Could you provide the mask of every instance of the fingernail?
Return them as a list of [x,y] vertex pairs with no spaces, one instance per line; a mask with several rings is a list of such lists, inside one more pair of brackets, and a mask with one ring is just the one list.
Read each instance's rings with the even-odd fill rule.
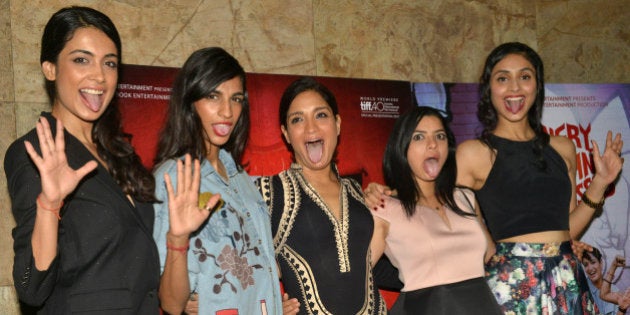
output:
[[373,210],[376,211],[377,211],[377,207],[374,207]]
[[384,208],[384,204],[381,204],[380,207],[383,208]]
[[384,199],[380,199],[381,203],[384,203]]

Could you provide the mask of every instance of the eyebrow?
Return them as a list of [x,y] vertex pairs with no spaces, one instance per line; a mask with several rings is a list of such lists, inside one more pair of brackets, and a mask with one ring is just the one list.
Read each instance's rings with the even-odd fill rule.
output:
[[[517,72],[529,71],[535,73],[535,70],[529,67],[527,67],[517,70]],[[512,71],[500,69],[493,73],[493,75],[499,73],[509,73]]]
[[[92,56],[96,56],[90,51],[81,49],[77,49],[72,51],[69,53],[71,55],[76,53],[80,53],[85,54]],[[118,55],[115,53],[111,53],[105,55],[106,58],[115,57],[113,58],[118,58]]]
[[[327,110],[331,112],[332,114],[332,109],[329,105],[325,105],[325,106],[316,107],[314,110],[314,112],[316,112],[322,110]],[[290,117],[301,114],[305,114],[304,113],[303,111],[295,111],[297,112],[290,113],[286,116],[289,117]]]

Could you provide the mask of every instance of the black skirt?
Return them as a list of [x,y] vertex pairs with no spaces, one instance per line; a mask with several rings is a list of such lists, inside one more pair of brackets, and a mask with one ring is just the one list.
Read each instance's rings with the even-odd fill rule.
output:
[[400,314],[429,315],[450,315],[454,314],[463,315],[484,315],[503,314],[500,309],[484,278],[480,277],[455,283],[437,286],[411,291],[401,293],[392,308],[389,314],[396,315]]

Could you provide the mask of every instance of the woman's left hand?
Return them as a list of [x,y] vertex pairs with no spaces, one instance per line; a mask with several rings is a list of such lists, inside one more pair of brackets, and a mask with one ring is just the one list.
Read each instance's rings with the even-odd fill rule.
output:
[[599,147],[596,141],[592,141],[593,147],[592,156],[593,154],[593,161],[596,171],[595,175],[607,184],[614,182],[617,178],[623,166],[623,159],[621,156],[623,146],[623,142],[621,138],[621,134],[618,132],[613,140],[612,136],[612,132],[608,131],[606,138],[606,142],[603,154],[600,155]]

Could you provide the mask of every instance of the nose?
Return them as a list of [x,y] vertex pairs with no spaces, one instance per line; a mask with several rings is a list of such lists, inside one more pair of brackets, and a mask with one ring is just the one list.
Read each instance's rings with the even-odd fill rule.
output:
[[520,85],[519,80],[511,80],[510,82],[510,86],[509,86],[511,91],[518,91],[520,89]]
[[219,115],[224,118],[231,118],[233,115],[233,111],[232,106],[230,100],[223,100],[221,103],[219,111]]
[[99,83],[101,83],[105,82],[105,71],[104,69],[105,65],[101,65],[95,64],[92,68],[91,75],[91,79]]
[[427,143],[427,147],[430,149],[435,149],[437,146],[437,142],[435,138],[433,137],[428,137]]

